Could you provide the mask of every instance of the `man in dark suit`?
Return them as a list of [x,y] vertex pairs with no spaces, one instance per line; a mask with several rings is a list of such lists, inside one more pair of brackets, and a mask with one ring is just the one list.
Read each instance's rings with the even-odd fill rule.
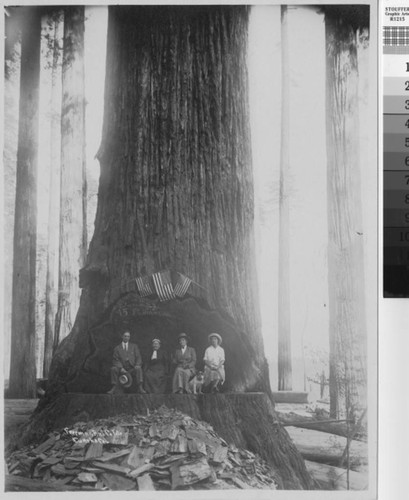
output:
[[121,374],[130,373],[132,377],[136,379],[137,388],[137,392],[141,393],[145,393],[145,392],[142,386],[143,379],[142,374],[142,358],[138,347],[136,344],[130,343],[130,333],[127,329],[123,334],[121,344],[115,347],[113,353],[113,365],[111,369],[111,381],[112,387],[109,393],[117,392],[119,385],[119,378]]

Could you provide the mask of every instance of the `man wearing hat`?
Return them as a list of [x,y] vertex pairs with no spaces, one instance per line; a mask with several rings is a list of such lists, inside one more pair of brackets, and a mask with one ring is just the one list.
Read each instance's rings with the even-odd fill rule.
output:
[[176,367],[173,378],[172,385],[172,391],[175,393],[190,393],[189,385],[189,381],[195,374],[196,356],[196,352],[194,348],[187,345],[188,341],[188,337],[185,332],[178,335],[179,347],[175,352],[172,360]]
[[140,394],[145,392],[142,386],[142,358],[138,347],[136,344],[130,343],[130,333],[127,329],[122,336],[122,342],[114,348],[113,357],[113,365],[111,369],[111,381],[112,387],[109,393],[121,392],[122,387],[129,387],[132,383],[132,377],[136,378],[137,390]]
[[204,382],[203,384],[206,390],[210,392],[218,392],[225,379],[225,369],[224,371],[225,355],[224,350],[221,346],[222,338],[218,333],[211,333],[208,337],[210,345],[206,350],[204,356]]
[[152,349],[144,364],[144,378],[145,390],[149,393],[164,394],[166,391],[169,373],[169,361],[167,353],[161,348],[161,341],[156,338],[152,340]]

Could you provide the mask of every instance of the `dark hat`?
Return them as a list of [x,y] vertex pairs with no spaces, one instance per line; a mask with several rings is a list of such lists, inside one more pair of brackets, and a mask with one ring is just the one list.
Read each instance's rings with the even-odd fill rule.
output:
[[180,333],[178,337],[178,339],[184,338],[188,339],[188,337],[186,333]]
[[210,343],[211,336],[212,337],[216,337],[218,339],[219,343],[220,346],[222,343],[222,337],[217,333],[212,333],[208,335],[208,339]]
[[132,384],[132,378],[129,372],[127,372],[125,373],[120,375],[119,377],[119,381],[122,387],[123,386],[125,388],[129,388]]

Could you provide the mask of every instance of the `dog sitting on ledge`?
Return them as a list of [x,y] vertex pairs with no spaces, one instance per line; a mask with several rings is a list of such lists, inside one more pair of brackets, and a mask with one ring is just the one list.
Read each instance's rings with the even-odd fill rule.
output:
[[194,377],[189,381],[189,389],[191,393],[195,394],[202,393],[202,388],[204,380],[203,372],[202,371],[198,371]]

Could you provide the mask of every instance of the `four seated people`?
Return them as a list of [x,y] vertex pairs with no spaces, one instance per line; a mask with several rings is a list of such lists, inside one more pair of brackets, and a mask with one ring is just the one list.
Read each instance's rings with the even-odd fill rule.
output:
[[[196,350],[188,344],[189,339],[186,333],[180,333],[178,340],[179,345],[169,360],[168,354],[161,348],[161,342],[159,338],[152,339],[152,347],[144,363],[142,363],[142,358],[138,346],[130,341],[131,336],[129,330],[125,330],[122,336],[122,342],[114,348],[111,372],[111,381],[112,387],[108,393],[123,392],[124,388],[130,388],[132,392],[133,380],[135,379],[137,393],[143,393],[162,394],[167,393],[172,364],[174,369],[171,385],[172,392],[178,394],[192,393],[192,382],[196,374]],[[222,337],[217,333],[211,333],[208,337],[209,345],[204,354],[203,392],[218,392],[225,381],[225,353],[222,347]]]

